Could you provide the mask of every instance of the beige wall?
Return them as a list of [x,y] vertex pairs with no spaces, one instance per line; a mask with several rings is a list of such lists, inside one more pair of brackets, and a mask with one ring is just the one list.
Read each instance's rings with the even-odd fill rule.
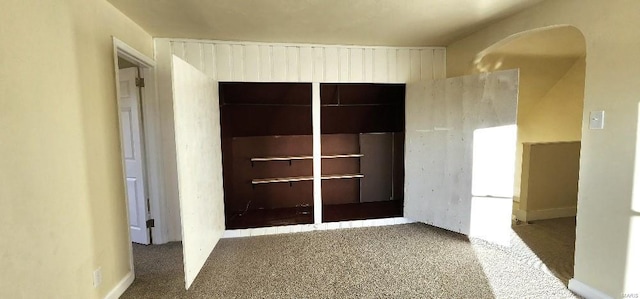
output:
[[557,142],[555,143],[527,143],[524,145],[523,166],[523,184],[522,195],[527,197],[529,201],[527,208],[531,211],[541,211],[567,208],[571,209],[575,207],[577,202],[579,164],[580,142]]
[[[627,248],[639,238],[637,232],[630,234],[631,217],[639,217],[631,209],[634,173],[634,168],[640,86],[637,81],[640,76],[640,56],[637,52],[640,47],[640,38],[637,28],[640,24],[637,14],[640,9],[640,2],[635,0],[590,1],[574,0],[554,0],[544,2],[521,13],[494,24],[448,46],[447,51],[447,76],[454,76],[471,73],[476,55],[493,44],[511,35],[545,26],[567,24],[575,26],[584,34],[586,41],[586,70],[580,171],[575,269],[575,279],[617,298],[623,292],[640,292],[638,284],[624,283],[631,281],[640,281],[640,266],[626,264],[631,258]],[[605,130],[590,130],[585,125],[589,111],[606,110]]]
[[[147,55],[152,56],[152,39],[148,34],[104,0],[68,0],[64,1],[4,0],[0,6],[0,159],[0,286],[0,298],[102,298],[129,272],[129,261],[124,190],[121,165],[115,88],[112,34]],[[102,266],[103,283],[97,290],[92,287],[92,271]]]
[[[577,141],[581,139],[582,112],[583,108],[585,67],[584,50],[584,40],[578,29],[566,28],[556,28],[527,34],[493,47],[475,65],[473,72],[481,72],[512,69],[516,68],[520,70],[518,109],[518,137],[516,151],[516,164],[514,178],[514,200],[519,204],[514,206],[514,211],[520,220],[528,220],[522,218],[524,214],[517,211],[519,209],[528,210],[528,198],[521,191],[522,186],[521,177],[528,174],[522,172],[523,143]],[[569,40],[580,44],[580,46],[573,46],[570,53],[564,50],[568,45],[558,44],[558,40]]]

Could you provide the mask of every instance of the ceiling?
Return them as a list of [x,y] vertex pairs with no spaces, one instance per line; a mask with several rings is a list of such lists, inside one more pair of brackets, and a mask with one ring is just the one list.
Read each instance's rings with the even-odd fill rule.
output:
[[269,0],[119,0],[107,0],[155,37],[294,43],[403,46],[444,46],[492,22],[518,12],[543,0]]

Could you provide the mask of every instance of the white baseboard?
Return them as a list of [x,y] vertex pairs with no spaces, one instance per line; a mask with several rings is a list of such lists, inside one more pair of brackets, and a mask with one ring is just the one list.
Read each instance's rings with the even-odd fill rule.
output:
[[585,298],[590,299],[612,299],[614,298],[590,286],[579,281],[574,278],[569,280],[568,286],[569,290]]
[[577,209],[574,205],[574,207],[567,207],[550,209],[538,210],[516,210],[514,214],[516,219],[526,222],[530,221],[550,219],[569,217],[575,217],[577,213]]
[[259,228],[242,229],[226,230],[222,238],[233,238],[254,236],[280,234],[303,232],[321,230],[327,230],[351,228],[366,227],[383,226],[400,224],[413,223],[415,221],[402,217],[395,217],[393,218],[374,219],[366,220],[359,220],[313,224],[290,225],[284,226],[267,227]]
[[127,274],[121,281],[117,283],[115,287],[103,298],[107,299],[118,299],[128,288],[133,282],[135,277],[133,271],[131,271],[127,273]]

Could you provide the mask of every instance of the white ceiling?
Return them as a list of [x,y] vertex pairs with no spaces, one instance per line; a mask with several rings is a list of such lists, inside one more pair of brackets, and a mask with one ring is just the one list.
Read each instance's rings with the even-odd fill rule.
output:
[[543,0],[269,0],[108,0],[151,34],[156,37],[298,43],[357,45],[416,46],[445,46],[458,38],[471,33],[489,23],[518,12]]

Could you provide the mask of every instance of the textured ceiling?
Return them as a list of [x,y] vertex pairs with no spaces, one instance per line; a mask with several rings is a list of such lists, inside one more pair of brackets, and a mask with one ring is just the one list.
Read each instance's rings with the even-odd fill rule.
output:
[[107,0],[155,37],[252,41],[355,45],[420,46],[444,46],[460,37],[473,32],[482,26],[527,8],[543,0],[269,0],[180,0]]

